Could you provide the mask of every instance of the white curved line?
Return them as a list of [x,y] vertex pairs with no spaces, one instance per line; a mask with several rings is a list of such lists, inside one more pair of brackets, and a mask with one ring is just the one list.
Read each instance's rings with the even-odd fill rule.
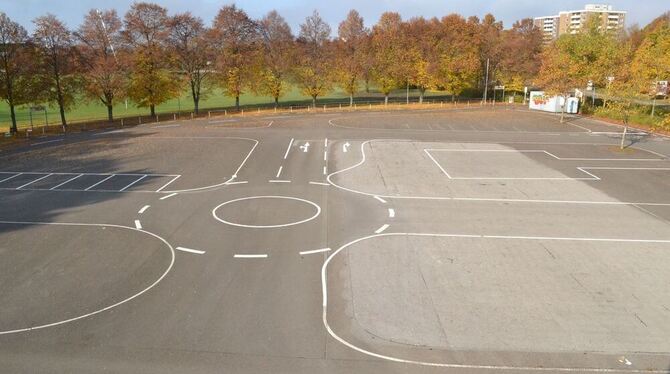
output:
[[327,318],[327,266],[334,257],[343,250],[352,245],[373,238],[387,236],[423,236],[465,238],[500,239],[546,240],[586,241],[633,242],[645,242],[666,243],[670,244],[670,240],[649,240],[594,238],[562,238],[540,237],[507,236],[457,234],[402,233],[387,233],[371,235],[356,239],[340,247],[329,255],[323,264],[321,271],[322,293],[322,320],[325,328],[332,337],[344,345],[363,354],[380,359],[399,363],[433,367],[502,370],[570,372],[611,373],[670,373],[670,370],[634,370],[602,368],[552,367],[542,367],[494,365],[459,364],[410,360],[379,354],[359,347],[338,336],[329,325]]
[[47,222],[13,221],[0,221],[0,224],[35,225],[49,225],[72,226],[83,226],[106,227],[111,227],[130,230],[147,234],[156,238],[163,242],[170,250],[171,254],[171,260],[169,265],[159,278],[147,287],[139,292],[125,299],[111,305],[98,310],[75,317],[56,322],[26,328],[4,331],[0,331],[0,335],[10,334],[31,331],[60,325],[86,318],[106,311],[128,302],[138,297],[151,289],[159,283],[169,273],[173,266],[175,261],[175,251],[168,241],[158,235],[148,231],[126,226],[111,224],[75,223]]
[[231,177],[224,182],[208,186],[187,189],[177,190],[161,191],[161,193],[169,194],[172,193],[193,192],[207,190],[217,188],[226,185],[234,180],[239,172],[246,163],[248,159],[251,155],[260,142],[256,139],[237,137],[225,137],[222,139],[231,139],[246,140],[254,142],[253,146],[247,155]]
[[[265,196],[256,196],[246,197],[230,200],[220,204],[212,209],[212,214],[215,219],[221,222],[232,226],[248,228],[275,228],[286,227],[296,225],[310,221],[318,217],[321,212],[320,206],[311,201],[296,197],[273,195],[267,195]],[[245,200],[264,199],[285,199],[299,201],[307,203],[316,208],[316,213],[311,217],[298,221],[285,224],[269,225],[248,225],[227,221],[217,216],[216,211],[221,207],[228,204]]]
[[[670,203],[629,202],[613,201],[560,200],[524,199],[486,198],[455,197],[433,196],[415,196],[389,195],[370,193],[345,187],[334,182],[332,179],[335,175],[349,171],[364,164],[366,160],[365,146],[371,142],[380,141],[389,141],[392,139],[372,139],[361,143],[360,149],[362,156],[361,160],[357,163],[346,168],[331,173],[325,178],[331,185],[342,190],[375,198],[379,197],[391,199],[439,200],[460,201],[504,202],[528,203],[567,204],[602,205],[630,205],[653,206],[670,206]],[[399,140],[407,142],[412,140]]]

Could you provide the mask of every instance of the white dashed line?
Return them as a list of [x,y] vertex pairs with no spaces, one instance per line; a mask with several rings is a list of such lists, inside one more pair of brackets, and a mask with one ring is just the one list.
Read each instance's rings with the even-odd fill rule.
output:
[[142,207],[138,212],[138,214],[143,214],[146,210],[150,208],[150,205],[146,205]]
[[142,226],[140,220],[136,220],[134,221],[136,229],[141,230],[142,228]]
[[331,251],[331,248],[323,248],[321,249],[311,250],[299,252],[300,256],[305,255],[311,254],[320,253]]
[[247,181],[234,181],[236,182],[231,182],[225,183],[228,185],[246,184],[249,182]]
[[284,158],[285,159],[287,159],[289,153],[292,145],[294,141],[294,139],[293,137],[290,141],[285,153]]
[[202,254],[206,253],[205,251],[193,249],[182,247],[176,247],[176,249],[180,251],[185,252],[196,254]]
[[329,184],[327,183],[322,182],[318,182],[310,181],[309,184],[316,185],[329,186]]
[[386,200],[385,200],[380,197],[375,195],[374,198],[382,203],[385,203],[383,204],[387,203]]
[[284,166],[280,166],[276,174],[276,178],[279,178],[281,174],[283,167]]
[[171,194],[161,197],[160,200],[164,200],[174,196],[178,194],[176,193],[171,193]]
[[380,228],[375,231],[376,234],[379,234],[385,231],[389,226],[388,224],[384,224],[384,225],[380,227]]
[[234,258],[237,258],[252,259],[259,258],[266,258],[269,256],[266,254],[236,254],[235,253]]
[[289,180],[270,180],[267,182],[272,183],[291,183],[291,181]]
[[327,166],[324,166],[323,169],[323,175],[327,175]]

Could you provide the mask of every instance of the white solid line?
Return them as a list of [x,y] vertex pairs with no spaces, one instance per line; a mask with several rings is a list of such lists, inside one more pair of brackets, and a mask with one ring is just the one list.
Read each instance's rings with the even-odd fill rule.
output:
[[85,189],[84,191],[87,191],[104,182],[110,179],[116,175],[114,174],[111,175],[92,185]]
[[393,208],[389,208],[388,210],[388,214],[390,218],[394,218],[395,216],[395,210]]
[[225,184],[229,185],[246,184],[249,182],[247,181],[236,181],[234,182],[228,182]]
[[235,253],[234,258],[266,258],[269,256],[266,254],[236,254]]
[[310,181],[309,184],[316,185],[329,186],[330,184],[322,182],[316,182]]
[[138,214],[143,214],[149,207],[150,209],[150,205],[146,205],[142,207],[138,212]]
[[182,126],[179,124],[172,124],[168,125],[163,125],[153,126],[150,128],[164,128],[177,127]]
[[161,197],[160,200],[164,200],[176,195],[178,194],[176,193],[171,193],[171,194]]
[[63,141],[65,139],[54,139],[56,140],[52,140],[40,142],[31,144],[31,146],[35,146],[50,143]]
[[119,192],[123,192],[124,191],[128,188],[134,185],[148,176],[149,175],[144,175],[142,176],[136,180],[132,182],[126,186],[119,190]]
[[30,182],[20,186],[16,188],[17,190],[22,188],[39,181],[44,179],[54,174],[48,174],[44,176],[34,180]]
[[160,192],[165,188],[172,183],[177,179],[181,177],[181,175],[177,175],[172,178],[172,179],[162,186],[157,190],[154,192]]
[[193,249],[182,247],[176,247],[177,250],[190,253],[198,254],[202,254],[206,253],[205,251]]
[[331,251],[331,248],[323,248],[321,249],[311,250],[299,252],[300,256],[305,255],[319,253]]
[[0,184],[1,183],[14,178],[19,176],[23,174],[24,173],[18,173],[16,174],[11,176],[7,178],[0,180]]
[[[139,230],[139,232],[148,235],[157,239],[164,243],[171,255],[171,260],[165,271],[152,283],[145,288],[130,296],[113,304],[88,313],[62,320],[49,323],[12,330],[0,331],[0,335],[4,335],[18,333],[33,331],[61,325],[75,321],[80,320],[99,314],[117,307],[139,297],[150,290],[164,279],[166,275],[170,272],[174,264],[175,258],[175,253],[173,248],[165,239],[158,235],[144,230]],[[5,224],[38,225],[71,226],[107,227],[130,230],[134,230],[132,227],[110,224],[80,223],[50,222],[32,222],[10,221],[1,221],[0,223]]]
[[386,230],[389,226],[388,224],[384,224],[384,225],[380,227],[380,228],[375,231],[376,234],[379,234]]
[[[373,238],[389,236],[406,236],[410,235],[415,236],[452,237],[485,237],[487,236],[436,234],[396,233],[387,233],[389,234],[373,235],[357,239],[344,245],[329,255],[322,266],[321,272],[322,294],[322,321],[326,329],[331,336],[342,344],[354,350],[372,357],[393,362],[423,366],[435,367],[488,370],[522,371],[553,372],[567,372],[582,373],[586,372],[597,373],[643,373],[647,372],[660,373],[669,373],[669,370],[648,370],[644,369],[634,370],[626,370],[603,368],[556,367],[540,366],[533,367],[529,366],[517,366],[466,364],[446,363],[427,361],[409,360],[396,357],[379,354],[359,347],[338,336],[331,327],[328,322],[328,309],[327,268],[332,259],[339,253],[348,247],[357,243]],[[525,238],[523,237],[504,237],[507,238]],[[670,240],[665,240],[664,243],[670,243]],[[609,241],[611,239],[599,239]],[[620,241],[614,238],[613,241]],[[636,243],[637,240],[630,240]]]
[[280,166],[276,174],[276,178],[279,178],[281,174],[283,167],[284,166]]
[[293,137],[290,141],[285,153],[284,158],[285,159],[287,159],[287,157],[290,151],[292,145],[294,141],[294,139]]
[[430,153],[431,150],[427,149],[424,149],[424,151],[429,157],[438,167],[449,179],[453,179],[452,178],[448,172],[444,169]]
[[67,180],[49,189],[52,190],[53,190],[66,184],[84,175],[85,174],[79,174],[74,177]]
[[141,230],[142,228],[142,226],[140,220],[136,220],[134,221],[136,229]]
[[383,204],[387,203],[387,201],[376,195],[374,195],[374,198],[382,203],[385,203]]
[[291,180],[270,180],[267,182],[272,183],[291,183]]

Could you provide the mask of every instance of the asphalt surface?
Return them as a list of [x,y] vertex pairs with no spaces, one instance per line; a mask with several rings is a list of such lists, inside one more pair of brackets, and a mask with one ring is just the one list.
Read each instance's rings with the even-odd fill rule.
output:
[[579,118],[561,124],[556,116],[498,107],[423,111],[297,113],[262,117],[222,117],[109,130],[38,139],[20,149],[0,151],[0,367],[2,373],[219,373],[289,373],[670,372],[670,177],[670,139],[632,131],[624,151],[618,149],[621,127]]

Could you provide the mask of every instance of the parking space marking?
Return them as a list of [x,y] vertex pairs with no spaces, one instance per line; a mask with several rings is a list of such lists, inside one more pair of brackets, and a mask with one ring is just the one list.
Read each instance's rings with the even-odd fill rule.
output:
[[124,187],[123,188],[119,190],[119,192],[123,192],[124,191],[128,188],[134,185],[142,180],[148,176],[149,175],[144,175],[142,176]]
[[290,151],[291,148],[294,141],[294,139],[293,137],[290,141],[283,158],[286,160]]
[[179,178],[181,177],[181,175],[177,175],[172,178],[172,179],[155,191],[156,192],[160,192],[164,189],[169,185],[175,181]]
[[96,183],[90,186],[83,190],[86,191],[87,191],[108,180],[115,176],[115,174],[112,174],[107,177]]
[[50,190],[54,190],[84,175],[86,174],[79,174],[49,189]]
[[383,204],[387,203],[386,200],[385,200],[382,198],[376,195],[374,195],[374,198],[382,203],[385,203]]
[[283,164],[282,166],[280,166],[276,174],[275,178],[279,178],[281,174],[283,168]]
[[[10,180],[19,176],[23,174],[24,173],[17,173],[7,178],[0,180],[0,183]],[[4,175],[4,172],[3,173]]]
[[17,189],[17,190],[27,186],[44,179],[52,175],[54,175],[50,173],[50,174],[45,175],[41,177],[31,181],[25,184],[15,188]]
[[178,194],[175,192],[176,193],[172,193],[167,195],[160,198],[160,200],[164,200],[174,196]]
[[267,182],[272,183],[291,183],[291,181],[289,180],[270,180]]

